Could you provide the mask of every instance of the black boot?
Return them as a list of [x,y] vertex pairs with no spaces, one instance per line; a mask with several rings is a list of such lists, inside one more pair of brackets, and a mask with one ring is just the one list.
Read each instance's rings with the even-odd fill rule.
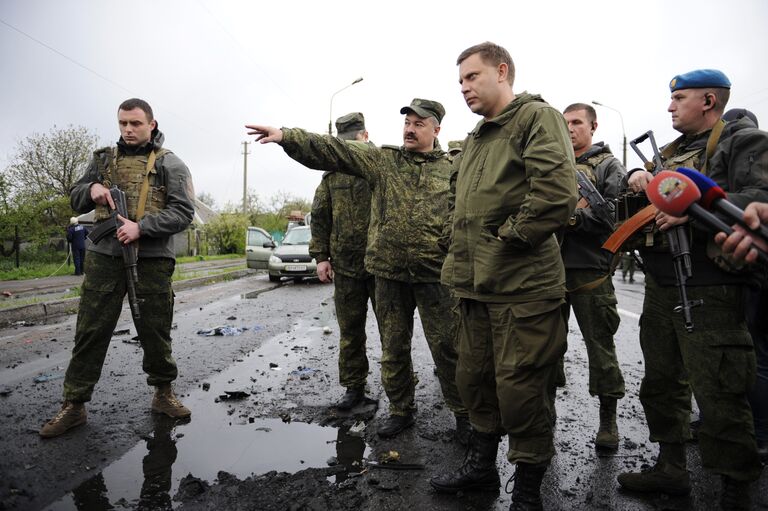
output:
[[510,507],[510,511],[538,511],[543,510],[540,492],[542,481],[547,468],[547,464],[531,464],[518,462],[516,465],[516,471],[513,477],[510,481],[514,480],[514,487],[512,491],[512,502]]
[[733,511],[748,510],[751,508],[750,495],[750,482],[746,481],[740,481],[726,476],[722,476],[722,485],[721,508],[724,511]]
[[455,415],[456,423],[456,428],[455,439],[463,446],[468,446],[469,441],[472,430],[471,424],[468,416],[460,415]]
[[595,444],[598,449],[614,450],[618,449],[619,440],[616,419],[617,399],[608,397],[600,396],[600,406],[599,413],[600,423],[598,432],[595,439]]
[[346,392],[342,398],[336,403],[336,408],[340,410],[349,410],[364,400],[364,388],[359,388],[351,387],[347,388]]
[[500,439],[499,434],[481,433],[473,430],[470,435],[468,448],[462,466],[453,473],[434,476],[430,480],[431,486],[439,492],[450,493],[469,490],[498,490],[500,483],[499,475],[496,466],[496,456]]
[[416,422],[412,413],[404,415],[391,415],[382,421],[382,425],[378,428],[377,433],[380,438],[391,438],[397,435],[404,430],[412,426]]

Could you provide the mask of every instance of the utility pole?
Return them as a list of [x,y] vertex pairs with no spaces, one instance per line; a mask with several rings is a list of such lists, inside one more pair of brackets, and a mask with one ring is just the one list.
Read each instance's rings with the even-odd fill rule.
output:
[[249,141],[243,141],[243,153],[244,158],[243,163],[243,214],[247,214],[248,209],[247,208],[248,205],[247,200],[247,165],[248,147]]

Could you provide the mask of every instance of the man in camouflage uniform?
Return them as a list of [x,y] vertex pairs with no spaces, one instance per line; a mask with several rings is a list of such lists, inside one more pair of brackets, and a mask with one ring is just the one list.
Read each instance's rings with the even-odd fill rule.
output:
[[[749,484],[758,478],[761,468],[756,449],[752,418],[746,396],[755,376],[755,355],[745,321],[744,287],[750,275],[728,266],[713,241],[713,235],[688,222],[688,217],[679,218],[658,212],[655,224],[662,233],[681,224],[689,237],[693,276],[688,281],[688,299],[703,300],[703,305],[692,308],[693,332],[686,331],[681,314],[673,312],[679,301],[671,254],[663,236],[655,235],[651,243],[641,249],[646,274],[643,312],[640,321],[640,340],[646,367],[640,390],[640,397],[648,423],[651,441],[660,443],[659,459],[649,471],[619,474],[618,482],[628,490],[685,494],[691,490],[686,464],[685,442],[690,438],[689,420],[692,390],[704,418],[698,436],[703,466],[723,477],[722,506],[727,509],[747,509],[749,505]],[[752,201],[768,199],[768,136],[745,119],[726,124],[720,119],[730,94],[730,82],[722,72],[715,70],[698,70],[674,77],[670,83],[672,124],[683,135],[661,150],[663,168],[692,167],[707,175],[727,192],[728,200],[742,208]],[[637,168],[630,173],[628,184],[633,191],[645,190],[653,175]]]
[[116,185],[125,193],[129,218],[118,217],[123,223],[114,234],[97,244],[89,243],[72,356],[64,380],[64,403],[59,413],[39,430],[43,438],[54,437],[86,422],[85,402],[89,401],[100,376],[112,334],[120,316],[127,287],[121,245],[138,245],[138,283],[136,287],[140,316],[134,322],[144,354],[142,368],[148,374],[147,383],[156,387],[151,410],[176,418],[190,417],[191,413],[175,396],[171,386],[178,373],[171,349],[171,331],[174,297],[171,284],[175,263],[172,235],[185,229],[192,222],[194,193],[190,174],[185,164],[173,153],[162,147],[164,137],[157,127],[150,104],[135,98],[124,101],[117,110],[121,137],[116,146],[98,150],[84,174],[71,188],[71,206],[77,213],[85,213],[95,208],[96,227],[108,219],[115,208],[109,188]]
[[513,94],[514,66],[507,50],[488,41],[465,50],[458,57],[460,89],[470,110],[484,117],[466,138],[455,174],[455,196],[449,249],[442,271],[442,280],[460,300],[459,355],[456,384],[469,411],[473,431],[464,464],[455,472],[432,477],[431,484],[437,491],[454,492],[476,489],[498,490],[500,482],[495,462],[501,433],[509,435],[508,461],[516,464],[512,509],[540,509],[540,484],[554,452],[553,435],[554,402],[552,395],[559,361],[566,349],[567,329],[560,309],[565,297],[565,273],[555,233],[563,229],[578,202],[573,153],[563,116],[535,94]]
[[[611,277],[611,253],[601,248],[615,227],[600,219],[581,197],[564,233],[561,250],[566,272],[566,304],[563,309],[566,325],[572,307],[587,348],[589,367],[589,394],[600,399],[600,424],[595,440],[596,448],[614,449],[618,447],[618,433],[616,421],[617,400],[625,395],[624,381],[615,352],[614,337],[619,325],[617,302]],[[564,112],[576,160],[576,169],[587,176],[604,199],[611,201],[617,197],[626,171],[621,163],[602,142],[593,144],[593,135],[598,125],[594,108],[588,104],[576,103],[567,107]]]
[[384,145],[380,148],[359,142],[349,142],[300,130],[253,125],[246,126],[262,143],[279,142],[287,154],[308,167],[321,170],[333,170],[365,178],[372,190],[371,215],[365,261],[366,270],[375,276],[376,312],[382,340],[382,382],[390,402],[390,415],[378,429],[379,436],[386,438],[394,436],[414,424],[416,376],[411,357],[414,312],[417,307],[436,368],[443,395],[448,406],[456,416],[458,437],[461,442],[468,432],[467,413],[456,388],[455,371],[457,358],[455,345],[456,317],[453,308],[454,302],[446,288],[440,284],[440,270],[445,256],[438,244],[447,214],[451,158],[440,148],[437,138],[445,111],[439,102],[417,98],[399,111],[405,116],[402,147]]
[[[364,269],[364,259],[370,214],[371,193],[368,183],[362,178],[337,172],[330,171],[325,173],[315,193],[312,208],[312,235],[309,247],[310,255],[316,260],[319,279],[323,282],[333,282],[336,313],[340,331],[339,379],[346,392],[335,407],[348,411],[363,400],[369,365],[366,353],[366,321],[369,297],[375,309],[374,277]],[[355,112],[336,119],[337,136],[341,139],[368,142],[363,113]]]

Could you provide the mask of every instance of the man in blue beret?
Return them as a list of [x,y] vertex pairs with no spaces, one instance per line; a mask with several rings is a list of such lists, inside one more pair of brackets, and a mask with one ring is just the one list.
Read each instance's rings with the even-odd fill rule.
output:
[[[656,216],[654,239],[640,250],[646,274],[644,303],[640,324],[640,340],[645,362],[645,373],[640,390],[640,398],[647,419],[651,441],[660,443],[660,451],[656,464],[649,471],[619,474],[618,482],[627,490],[685,495],[690,492],[691,485],[686,467],[686,441],[690,439],[689,421],[692,391],[704,419],[698,435],[703,466],[722,476],[723,486],[721,504],[723,509],[749,509],[749,485],[760,476],[761,470],[747,395],[755,376],[755,354],[745,320],[745,291],[752,274],[729,264],[713,240],[713,234],[690,222],[688,217],[676,217],[660,212]],[[751,202],[768,200],[768,134],[757,129],[748,118],[726,123],[721,118],[729,98],[731,82],[718,70],[702,69],[676,76],[670,81],[672,126],[683,135],[661,150],[662,166],[667,169],[682,167],[695,168],[712,179],[727,192],[728,200],[742,208]],[[687,281],[688,300],[704,302],[692,309],[693,332],[685,328],[681,314],[674,312],[680,303],[671,253],[665,238],[666,230],[681,225],[689,241],[693,276]],[[628,186],[635,192],[644,191],[653,177],[651,172],[637,168],[629,173]]]

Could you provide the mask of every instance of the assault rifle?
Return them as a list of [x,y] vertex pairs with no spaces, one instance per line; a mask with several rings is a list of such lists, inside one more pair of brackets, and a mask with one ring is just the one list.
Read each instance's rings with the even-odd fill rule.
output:
[[[116,186],[110,187],[110,194],[115,205],[115,210],[112,211],[109,219],[104,221],[97,227],[92,230],[88,237],[94,244],[98,244],[101,240],[109,235],[114,235],[117,229],[123,225],[123,222],[118,219],[118,214],[124,218],[128,218],[128,213],[125,193]],[[127,245],[120,243],[122,251],[123,261],[126,274],[126,284],[129,303],[133,318],[138,320],[140,317],[139,300],[136,293],[136,285],[138,284],[137,263],[137,252],[135,244],[133,243]]]
[[[693,332],[694,328],[691,312],[692,308],[703,304],[703,300],[688,300],[686,285],[687,280],[692,277],[692,265],[690,255],[690,249],[688,241],[688,235],[684,226],[678,225],[666,231],[667,238],[671,253],[680,300],[680,304],[674,308],[674,312],[682,312],[685,327],[688,332]],[[631,141],[630,145],[643,162],[646,170],[655,173],[662,171],[662,159],[652,131],[650,130]],[[650,140],[654,155],[653,161],[649,161],[636,145],[646,140]]]
[[577,171],[576,174],[580,195],[586,200],[590,207],[594,212],[596,217],[607,226],[613,229],[615,225],[615,208],[614,203],[610,201],[606,201],[583,171]]

